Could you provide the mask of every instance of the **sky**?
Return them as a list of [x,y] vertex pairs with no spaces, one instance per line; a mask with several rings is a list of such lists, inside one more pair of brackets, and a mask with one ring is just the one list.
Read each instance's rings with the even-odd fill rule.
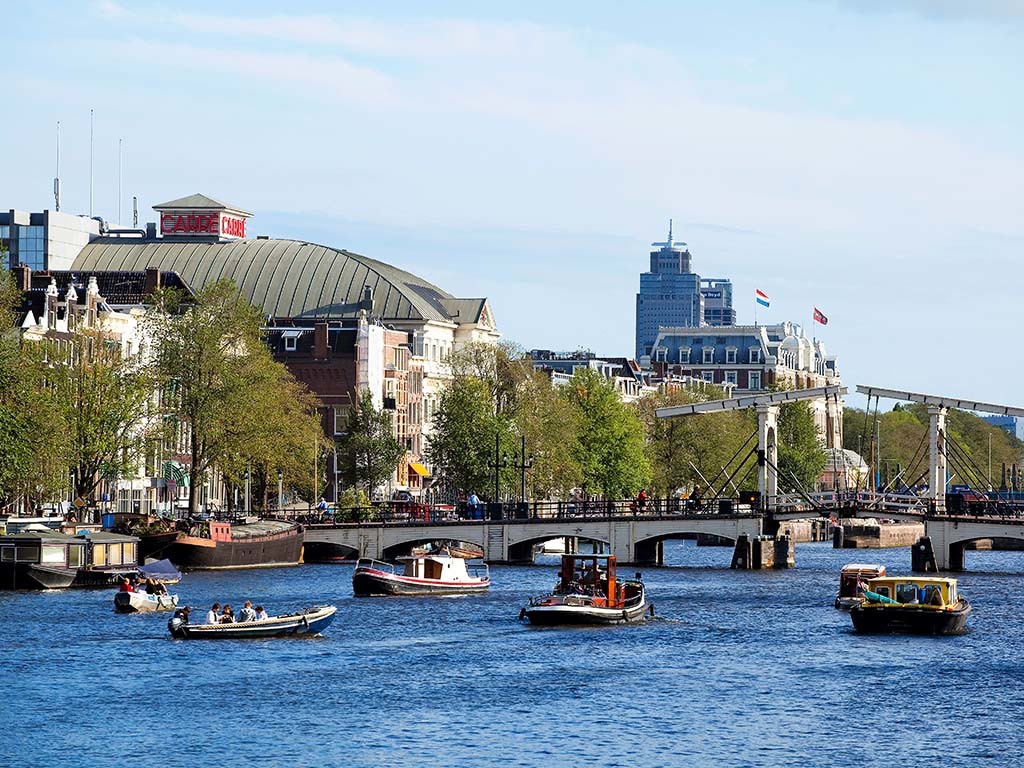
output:
[[[292,2],[40,2],[5,13],[5,119],[0,122],[0,208],[52,208],[56,123],[61,125],[62,211],[90,213],[89,109],[94,110],[92,213],[130,225],[132,195],[139,198],[140,222],[156,220],[150,206],[198,191],[253,212],[248,233],[303,239],[355,251],[414,272],[460,297],[489,297],[501,333],[524,347],[632,356],[638,274],[648,268],[650,242],[665,240],[670,217],[701,276],[732,278],[740,323],[752,323],[756,287],[772,298],[759,322],[801,322],[837,356],[845,385],[865,384],[1023,406],[1020,291],[1024,285],[1024,98],[1024,0],[863,0],[675,2]],[[809,322],[815,305],[830,319],[825,327]]]

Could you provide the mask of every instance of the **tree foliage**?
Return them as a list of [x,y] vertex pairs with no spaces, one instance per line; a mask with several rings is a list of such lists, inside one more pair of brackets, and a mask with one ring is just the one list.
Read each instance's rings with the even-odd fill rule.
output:
[[579,465],[582,478],[581,486],[585,494],[601,495],[608,499],[634,495],[651,481],[651,468],[644,449],[645,435],[643,426],[636,412],[620,400],[612,385],[596,371],[590,368],[579,367],[561,393],[572,406],[577,416],[579,427],[576,438],[569,450]]
[[9,272],[0,268],[0,510],[22,498],[32,507],[46,500],[67,493],[69,478],[67,470],[67,427],[48,387],[37,357],[38,349],[21,347],[19,330],[13,326],[22,296]]
[[[929,415],[924,404],[897,405],[890,411],[876,413],[852,408],[844,409],[844,446],[861,454],[872,469],[879,467],[882,485],[905,486],[927,482],[929,455],[928,435]],[[969,412],[950,409],[947,416],[947,450],[951,484],[966,484],[979,489],[1000,487],[1003,481],[1002,467],[1022,463],[1024,444],[1013,435]],[[989,476],[989,450],[991,444],[991,480]]]
[[386,410],[375,408],[371,391],[363,389],[356,405],[348,411],[344,435],[336,441],[339,468],[346,484],[353,487],[363,485],[370,494],[389,479],[395,471],[406,450],[394,436],[392,415]]
[[827,455],[815,426],[813,414],[807,402],[797,401],[784,403],[780,406],[778,419],[777,440],[779,479],[780,488],[788,488],[809,492],[817,489],[818,482],[826,465]]
[[[232,281],[218,281],[203,288],[191,303],[170,292],[159,295],[152,328],[164,406],[172,420],[183,425],[187,434],[190,483],[189,513],[196,514],[198,502],[197,490],[210,468],[222,467],[235,482],[251,463],[259,469],[263,487],[276,478],[270,467],[281,469],[303,455],[303,445],[310,445],[311,458],[317,461],[322,444],[312,433],[316,419],[311,400],[301,396],[293,409],[284,405],[303,389],[280,364],[274,362],[261,336],[261,312],[241,298]],[[313,477],[312,461],[307,470],[285,476],[291,487],[310,477],[310,491],[315,494],[319,489],[319,477]]]
[[[504,415],[495,413],[492,389],[485,380],[472,376],[461,376],[454,379],[442,393],[432,421],[432,432],[428,439],[425,454],[442,482],[452,487],[488,496],[484,489],[493,486],[493,466],[496,438],[500,446],[511,446],[514,440],[510,420]],[[507,470],[503,474],[501,485],[507,488],[514,478]]]

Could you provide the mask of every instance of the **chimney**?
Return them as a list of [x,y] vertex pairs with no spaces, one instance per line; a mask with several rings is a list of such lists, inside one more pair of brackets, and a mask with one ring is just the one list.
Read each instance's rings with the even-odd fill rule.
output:
[[314,359],[322,360],[328,358],[328,326],[327,322],[316,322],[314,326],[314,336],[313,355]]
[[161,273],[159,268],[150,266],[145,269],[145,278],[144,295],[148,296],[154,294],[161,286]]
[[146,225],[146,240],[154,240],[157,238],[156,223],[154,222],[148,222]]
[[11,269],[12,276],[14,277],[17,288],[24,293],[31,289],[31,268],[23,264],[19,264]]
[[369,285],[365,285],[362,299],[359,304],[359,309],[364,310],[368,312],[372,312],[373,306],[373,293],[372,289]]

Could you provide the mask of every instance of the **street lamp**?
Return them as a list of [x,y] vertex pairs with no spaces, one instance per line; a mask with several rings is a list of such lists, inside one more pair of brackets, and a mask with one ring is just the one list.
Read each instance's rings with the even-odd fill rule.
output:
[[277,473],[278,483],[278,494],[277,505],[279,513],[283,515],[283,470],[279,469]]
[[534,458],[531,453],[528,458],[526,454],[525,436],[521,436],[521,452],[519,462],[512,465],[516,468],[520,470],[521,478],[521,488],[520,501],[526,503],[525,491],[526,479],[526,471],[534,466]]
[[245,511],[247,515],[251,509],[250,502],[250,489],[251,473],[248,468],[245,473]]
[[509,464],[507,453],[501,455],[500,446],[500,433],[496,431],[495,438],[495,450],[493,462],[488,462],[488,467],[494,468],[494,494],[493,503],[500,503],[500,469],[508,466]]

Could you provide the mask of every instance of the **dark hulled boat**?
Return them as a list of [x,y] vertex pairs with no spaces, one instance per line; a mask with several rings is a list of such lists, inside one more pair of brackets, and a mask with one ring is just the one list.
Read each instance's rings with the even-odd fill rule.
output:
[[187,532],[180,532],[162,549],[161,554],[181,570],[200,570],[287,566],[298,565],[302,554],[303,530],[297,523],[275,520],[256,520],[238,523],[211,521],[204,521],[195,525]]
[[522,609],[520,618],[526,618],[534,625],[599,625],[622,624],[642,621],[648,616],[654,617],[653,606],[647,602],[646,589],[638,574],[636,579],[618,579],[615,556],[596,554],[589,555],[567,554],[562,556],[558,581],[552,593],[531,598],[528,606]]
[[865,601],[851,608],[851,617],[855,631],[862,633],[903,633],[941,635],[956,634],[963,631],[972,606],[958,593],[956,580],[950,578],[885,577],[869,580],[863,591]]
[[137,538],[102,532],[95,532],[73,536],[57,532],[40,526],[40,530],[25,530],[17,534],[0,537],[0,589],[60,589],[72,587],[103,587],[118,583],[127,575],[137,574]]
[[257,639],[287,637],[310,637],[318,635],[332,622],[337,609],[335,606],[318,606],[299,612],[270,617],[266,619],[247,622],[206,625],[191,625],[184,621],[177,615],[168,622],[168,628],[173,638],[178,639]]

